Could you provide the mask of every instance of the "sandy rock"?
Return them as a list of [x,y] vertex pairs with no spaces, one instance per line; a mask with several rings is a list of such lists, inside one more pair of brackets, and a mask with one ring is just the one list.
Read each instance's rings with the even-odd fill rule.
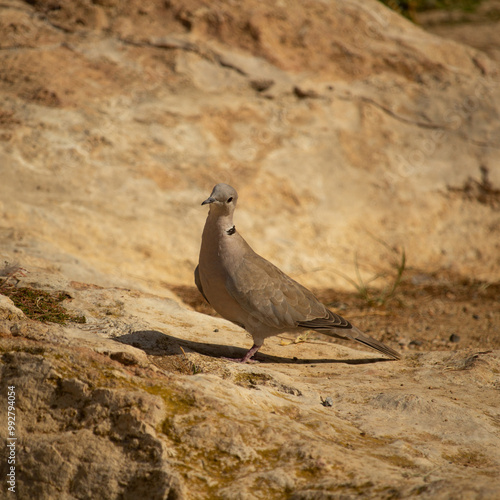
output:
[[[53,498],[61,495],[75,499],[90,494],[96,498],[115,498],[121,495],[132,498],[135,494],[165,499],[170,493],[173,498],[182,498],[182,491],[175,473],[165,464],[168,452],[163,442],[157,439],[154,427],[161,422],[163,406],[161,398],[152,395],[121,390],[92,388],[80,379],[63,377],[46,354],[32,355],[24,352],[3,355],[3,380],[15,386],[18,421],[17,461],[19,498]],[[66,363],[77,363],[77,359],[64,356]],[[64,351],[53,351],[52,355],[62,355]],[[83,367],[87,358],[83,355]]]
[[[82,497],[84,490],[95,498],[130,498],[140,495],[150,498],[268,498],[271,493],[277,498],[319,498],[397,495],[401,497],[446,498],[455,493],[458,484],[463,498],[491,498],[500,494],[495,474],[500,464],[498,396],[500,361],[499,351],[471,351],[408,353],[400,362],[388,362],[377,355],[318,340],[283,345],[279,338],[268,339],[256,365],[240,365],[219,359],[244,353],[250,341],[241,330],[223,320],[194,312],[168,300],[135,290],[78,285],[67,290],[72,310],[86,314],[86,324],[42,325],[27,319],[31,332],[38,327],[41,335],[1,335],[1,383],[16,387],[17,437],[17,484],[20,498]],[[0,413],[0,419],[5,419],[5,406]]]
[[2,316],[0,316],[0,320],[19,320],[25,317],[24,313],[18,308],[14,304],[10,298],[4,295],[0,295],[0,311],[2,312]]
[[250,1],[236,11],[230,2],[210,7],[201,2],[148,2],[148,8],[131,3],[118,8],[113,1],[92,6],[77,0],[59,9],[44,11],[39,3],[2,9],[0,23],[6,30],[0,62],[0,95],[1,239],[27,265],[54,266],[75,281],[136,287],[135,282],[158,293],[166,283],[189,284],[192,279],[205,212],[199,205],[216,182],[232,183],[241,193],[236,225],[258,251],[309,285],[348,287],[338,272],[353,276],[356,253],[364,277],[388,268],[388,249],[377,238],[401,252],[404,246],[410,264],[427,272],[440,267],[494,281],[499,275],[497,237],[500,176],[497,156],[500,91],[497,63],[481,51],[427,33],[374,1],[308,2],[286,7]]
[[[271,499],[392,498],[499,498],[500,442],[498,320],[495,280],[500,277],[499,202],[500,171],[498,156],[500,89],[495,49],[487,53],[425,32],[374,1],[359,0],[281,4],[184,1],[72,1],[52,8],[44,3],[13,1],[0,8],[0,260],[25,270],[12,284],[66,295],[62,305],[69,313],[85,317],[85,323],[42,323],[26,317],[7,297],[0,295],[0,378],[3,388],[15,386],[17,498]],[[361,308],[355,320],[371,326],[371,332],[405,353],[401,362],[389,362],[356,346],[285,335],[267,340],[254,365],[237,365],[220,358],[241,356],[252,343],[244,331],[220,318],[196,312],[180,301],[193,277],[206,210],[199,205],[217,181],[233,184],[241,194],[236,224],[255,249],[307,285],[344,287],[357,268],[364,278],[392,269],[404,246],[415,279],[412,304],[373,311]],[[0,405],[0,437],[7,439],[7,404]],[[434,270],[447,270],[459,280],[440,282]],[[336,297],[332,302],[344,315],[345,303]],[[462,306],[460,295],[466,287],[470,300]],[[0,460],[0,472],[5,479],[7,461]]]

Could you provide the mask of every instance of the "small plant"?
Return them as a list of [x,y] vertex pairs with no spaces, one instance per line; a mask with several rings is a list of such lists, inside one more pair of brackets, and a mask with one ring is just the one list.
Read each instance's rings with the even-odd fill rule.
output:
[[416,21],[416,13],[419,12],[429,10],[460,10],[466,12],[473,12],[478,8],[482,1],[483,0],[378,0],[383,4],[407,18],[413,21]]
[[68,313],[60,304],[64,299],[70,298],[68,294],[62,291],[52,293],[27,287],[18,288],[11,285],[1,292],[10,298],[16,306],[24,312],[28,318],[43,322],[50,322],[62,324],[66,324],[66,322],[81,323],[86,323],[85,316],[79,316]]
[[280,342],[281,347],[282,346],[287,346],[289,345],[303,343],[308,341],[310,336],[311,336],[312,332],[312,331],[307,330],[309,331],[304,332],[299,335],[293,340],[285,340],[283,338]]
[[183,354],[186,365],[187,371],[194,375],[198,374],[199,373],[203,373],[203,371],[201,367],[190,360],[186,353],[182,347],[183,346],[179,346]]
[[415,20],[416,2],[411,0],[401,1],[403,0],[378,0],[382,3],[391,9],[397,12],[407,18],[413,21]]
[[17,287],[20,281],[19,276],[25,277],[27,271],[15,263],[11,264],[5,262],[4,268],[0,270],[0,275],[3,279],[0,282],[0,293],[10,298],[16,307],[22,310],[27,317],[34,320],[45,322],[51,322],[63,324],[67,322],[82,323],[86,322],[85,316],[80,316],[71,314],[64,309],[60,303],[70,297],[66,292],[60,291],[52,293],[47,291],[35,289],[30,287]]
[[[356,275],[356,280],[340,272],[336,271],[337,274],[345,279],[355,287],[360,297],[370,306],[382,306],[395,297],[398,288],[401,283],[406,267],[406,255],[404,247],[400,250],[392,248],[385,242],[372,235],[370,236],[385,247],[393,256],[392,268],[395,272],[387,271],[379,272],[366,281],[362,278],[356,254],[354,259],[354,263]],[[390,283],[380,290],[368,286],[379,278],[390,278]]]

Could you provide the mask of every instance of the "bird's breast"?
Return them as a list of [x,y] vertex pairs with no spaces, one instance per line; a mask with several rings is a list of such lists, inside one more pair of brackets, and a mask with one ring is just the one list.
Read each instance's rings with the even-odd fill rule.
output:
[[227,290],[227,282],[234,264],[234,254],[228,250],[227,243],[218,238],[213,238],[207,241],[202,241],[202,247],[200,252],[199,267],[199,275],[204,294],[211,305],[220,315],[229,320],[239,324],[245,324],[246,314],[240,306]]

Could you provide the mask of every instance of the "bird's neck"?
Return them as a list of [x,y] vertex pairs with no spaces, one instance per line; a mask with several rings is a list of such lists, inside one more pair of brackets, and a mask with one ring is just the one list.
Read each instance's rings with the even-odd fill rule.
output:
[[204,258],[213,261],[217,259],[223,248],[234,243],[234,238],[239,236],[234,230],[234,226],[231,215],[220,215],[215,217],[209,214],[203,231],[200,255],[200,259]]
[[235,227],[233,222],[233,218],[232,214],[212,216],[210,213],[207,219],[207,224],[213,229],[215,229],[216,233],[221,236],[234,234],[235,230]]

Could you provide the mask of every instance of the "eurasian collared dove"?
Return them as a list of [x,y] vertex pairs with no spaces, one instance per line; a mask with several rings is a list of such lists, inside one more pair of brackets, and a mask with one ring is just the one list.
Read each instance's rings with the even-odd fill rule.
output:
[[203,232],[198,266],[195,270],[195,282],[199,290],[207,301],[221,316],[245,329],[252,335],[254,344],[244,357],[235,361],[248,362],[263,344],[266,338],[285,332],[314,330],[332,337],[356,340],[394,359],[400,359],[400,354],[377,340],[363,333],[348,321],[329,310],[308,290],[254,251],[237,231],[233,223],[233,215],[238,197],[236,190],[229,185],[221,183],[215,186],[210,196],[201,205],[210,204],[210,208]]

